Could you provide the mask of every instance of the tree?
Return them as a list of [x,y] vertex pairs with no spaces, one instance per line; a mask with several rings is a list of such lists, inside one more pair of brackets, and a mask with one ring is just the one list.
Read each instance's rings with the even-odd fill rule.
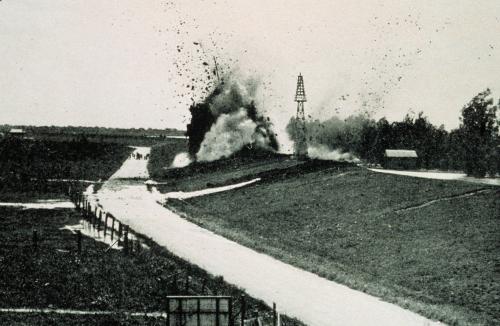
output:
[[461,125],[460,127],[463,131],[463,142],[465,157],[465,172],[469,175],[477,177],[484,177],[487,172],[494,174],[496,171],[492,170],[493,163],[496,158],[496,141],[498,137],[498,121],[496,121],[496,115],[497,107],[494,103],[491,97],[491,91],[487,88],[485,91],[478,94],[462,109]]

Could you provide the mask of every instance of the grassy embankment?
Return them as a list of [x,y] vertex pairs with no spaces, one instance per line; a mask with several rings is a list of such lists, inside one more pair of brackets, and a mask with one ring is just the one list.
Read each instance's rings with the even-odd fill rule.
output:
[[187,151],[187,142],[183,140],[174,142],[160,144],[152,147],[148,170],[153,179],[167,183],[158,186],[160,192],[176,191],[180,190],[185,191],[191,191],[237,183],[247,181],[259,177],[263,177],[267,178],[278,175],[285,177],[289,174],[298,172],[298,166],[303,163],[295,160],[291,160],[289,156],[264,152],[258,153],[256,158],[245,154],[240,154],[229,158],[225,158],[214,162],[195,162],[184,168],[172,168],[171,164],[174,158],[178,153]]
[[170,167],[174,159],[177,154],[183,152],[187,152],[187,148],[188,142],[184,139],[168,139],[168,140],[159,144],[152,146],[151,151],[150,158],[148,164],[148,170],[151,177],[156,180],[162,180],[165,173],[166,169]]
[[[77,253],[76,235],[61,227],[77,224],[80,219],[79,213],[73,210],[62,209],[54,210],[24,210],[0,207],[1,224],[0,239],[0,307],[18,308],[22,307],[37,308],[55,308],[98,311],[116,311],[117,315],[99,316],[86,315],[69,317],[55,314],[27,314],[0,313],[0,324],[25,323],[69,325],[80,324],[88,324],[155,325],[164,324],[164,319],[125,316],[122,312],[165,312],[166,295],[204,295],[225,294],[238,298],[243,292],[225,283],[222,278],[215,277],[171,254],[148,239],[142,238],[150,248],[126,256],[120,251],[107,249],[108,245],[84,237],[82,254]],[[248,312],[256,310],[269,315],[269,308],[262,303],[251,298],[247,298]],[[31,238],[33,229],[37,229],[40,239],[37,251],[33,249]],[[239,311],[239,299],[235,303],[235,312]],[[301,325],[289,320],[287,325]]]
[[[474,324],[494,324],[500,322],[500,284],[499,280],[500,258],[498,254],[500,234],[498,189],[460,182],[430,180],[374,173],[355,167],[342,166],[321,171],[308,170],[281,178],[282,172],[251,186],[228,192],[181,201],[170,201],[170,207],[184,213],[191,220],[215,232],[299,267],[398,304],[428,317],[459,325]],[[482,187],[489,190],[471,196],[440,201],[421,208],[399,211],[405,208],[419,205],[438,198],[445,198],[476,191]],[[208,177],[201,172],[198,176],[200,186]],[[196,180],[196,175],[190,175],[191,181]]]
[[51,179],[69,179],[98,181],[100,179],[104,180],[110,177],[121,165],[128,156],[132,149],[124,145],[83,141],[48,141],[13,139],[5,139],[0,142],[0,199],[9,201],[16,200],[24,201],[29,199],[58,198],[67,190],[68,182],[59,182],[47,181]]

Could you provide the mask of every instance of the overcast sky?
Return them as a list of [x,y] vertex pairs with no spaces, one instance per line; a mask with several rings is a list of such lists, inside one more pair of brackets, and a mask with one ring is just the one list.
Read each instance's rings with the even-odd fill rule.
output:
[[130,127],[172,127],[184,129],[189,115],[187,108],[190,103],[203,97],[202,86],[207,80],[204,62],[213,65],[213,55],[218,59],[221,69],[238,69],[241,75],[259,79],[262,86],[257,103],[271,118],[278,129],[282,129],[295,110],[293,99],[297,73],[303,73],[308,99],[305,111],[314,118],[325,119],[337,114],[344,116],[363,109],[372,112],[376,118],[387,116],[390,120],[401,119],[410,109],[414,112],[424,111],[433,123],[452,128],[458,126],[460,110],[474,95],[489,86],[499,98],[500,82],[500,0],[462,1],[457,0],[407,1],[342,1],[336,0],[314,1],[246,1],[70,0],[2,0],[0,7],[0,123],[47,125],[72,125]]

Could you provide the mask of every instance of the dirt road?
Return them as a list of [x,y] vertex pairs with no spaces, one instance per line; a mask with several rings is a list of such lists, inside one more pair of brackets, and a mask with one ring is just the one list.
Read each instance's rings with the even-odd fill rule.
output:
[[[250,295],[261,299],[270,304],[276,302],[280,312],[296,317],[309,325],[327,326],[340,325],[432,325],[437,324],[398,306],[381,301],[377,298],[349,288],[287,264],[226,239],[187,221],[157,203],[154,195],[147,191],[146,187],[141,181],[119,180],[124,176],[128,178],[146,176],[148,171],[143,170],[139,171],[139,166],[130,158],[112,178],[103,185],[97,196],[102,206],[138,232],[149,236],[175,254],[197,265],[215,275],[223,275],[225,280],[245,289]],[[146,148],[137,148],[136,152],[144,154],[150,150]]]
[[392,174],[423,178],[441,180],[454,180],[463,181],[482,184],[489,185],[500,186],[500,178],[480,178],[468,177],[466,174],[458,173],[442,172],[412,171],[396,170],[382,169],[368,169],[374,172]]

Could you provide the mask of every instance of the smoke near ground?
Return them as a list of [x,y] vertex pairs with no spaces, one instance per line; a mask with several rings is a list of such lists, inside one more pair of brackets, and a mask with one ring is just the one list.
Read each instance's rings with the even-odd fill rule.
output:
[[254,142],[254,136],[257,125],[253,121],[249,119],[244,109],[240,108],[236,113],[220,115],[216,122],[205,136],[200,148],[195,158],[199,161],[213,161],[223,157],[227,157],[241,149],[245,146]]
[[233,155],[244,148],[269,151],[273,152],[278,150],[278,143],[270,122],[258,110],[255,103],[259,82],[255,79],[239,77],[234,73],[226,76],[204,102],[190,106],[191,122],[188,126],[187,133],[189,140],[189,154],[198,161],[212,161]]
[[172,162],[171,167],[174,168],[181,168],[189,165],[192,161],[188,153],[184,152],[177,154]]
[[336,161],[355,162],[361,161],[353,154],[349,152],[342,152],[338,150],[331,150],[328,146],[324,145],[315,145],[311,146],[308,146],[308,156],[313,159],[328,160]]
[[[335,116],[324,121],[315,120],[306,122],[306,127],[308,147],[308,156],[311,158],[342,161],[358,161],[357,155],[360,145],[363,141],[365,127],[369,125],[373,122],[366,114],[358,114],[360,115],[349,116],[347,119],[343,120]],[[294,142],[297,132],[296,128],[297,126],[295,118],[292,118],[287,126],[287,131],[290,137]]]

